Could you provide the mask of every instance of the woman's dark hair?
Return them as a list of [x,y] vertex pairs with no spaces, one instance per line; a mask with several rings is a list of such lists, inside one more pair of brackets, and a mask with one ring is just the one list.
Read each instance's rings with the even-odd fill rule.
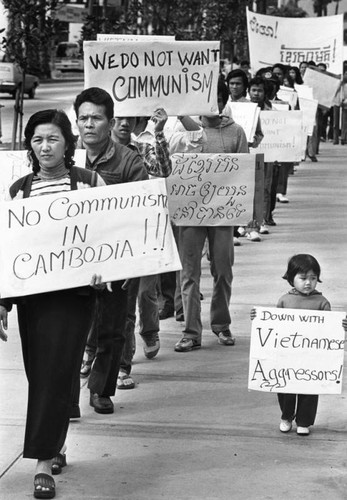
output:
[[288,262],[287,270],[283,278],[283,279],[287,280],[290,285],[293,286],[294,279],[297,274],[305,274],[310,271],[313,271],[317,276],[318,282],[321,282],[320,277],[321,270],[318,262],[312,255],[306,254],[297,254],[290,258]]
[[247,93],[248,83],[248,78],[246,74],[243,70],[239,69],[236,69],[229,72],[226,79],[227,85],[229,85],[229,83],[232,78],[240,77],[242,78],[244,89],[243,94],[245,97]]
[[74,161],[73,157],[75,152],[76,147],[77,137],[73,134],[70,120],[69,119],[64,111],[53,109],[49,109],[34,113],[29,119],[25,128],[24,134],[25,138],[25,146],[28,151],[28,155],[32,161],[34,174],[40,170],[39,162],[31,146],[31,141],[37,126],[45,124],[53,124],[60,128],[62,134],[66,142],[66,150],[64,158],[66,168],[69,169],[74,165]]
[[300,70],[297,66],[290,66],[288,70],[288,74],[290,70],[294,70],[295,72],[295,83],[298,84],[303,84],[303,80],[301,75]]
[[104,106],[106,116],[109,120],[113,119],[114,115],[114,103],[112,98],[108,92],[98,87],[91,87],[81,92],[76,98],[74,105],[74,110],[78,119],[79,113],[79,109],[82,104],[86,102],[89,102],[96,105]]

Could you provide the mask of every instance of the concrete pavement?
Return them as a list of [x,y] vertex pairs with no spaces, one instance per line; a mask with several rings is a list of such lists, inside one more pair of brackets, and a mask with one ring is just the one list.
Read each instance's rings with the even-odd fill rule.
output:
[[[248,391],[247,386],[250,331],[249,309],[254,305],[275,306],[278,298],[289,288],[282,278],[288,258],[294,253],[305,252],[316,256],[322,267],[322,284],[318,287],[330,301],[334,310],[347,311],[346,275],[347,193],[347,146],[335,146],[326,142],[321,147],[318,163],[303,162],[289,179],[289,204],[278,204],[274,217],[278,225],[259,244],[242,239],[242,246],[236,249],[232,305],[233,331],[237,338],[235,347],[220,346],[209,328],[208,314],[211,295],[211,281],[207,260],[203,261],[202,290],[204,297],[202,304],[204,331],[202,350],[176,354],[172,348],[181,335],[181,325],[172,318],[161,322],[161,349],[157,358],[151,361],[145,359],[139,338],[133,371],[137,385],[134,390],[116,392],[114,415],[97,415],[89,405],[89,395],[85,385],[81,392],[82,419],[71,424],[68,437],[67,466],[61,475],[56,477],[58,499],[90,500],[94,499],[129,500],[297,500],[347,499],[347,376],[345,372],[343,393],[337,396],[321,396],[316,423],[309,438],[301,438],[294,431],[284,436],[278,429],[280,414],[275,395]],[[5,500],[20,500],[32,497],[34,462],[21,458],[26,406],[26,382],[23,370],[15,314],[10,315],[9,342],[0,345],[0,499]]]

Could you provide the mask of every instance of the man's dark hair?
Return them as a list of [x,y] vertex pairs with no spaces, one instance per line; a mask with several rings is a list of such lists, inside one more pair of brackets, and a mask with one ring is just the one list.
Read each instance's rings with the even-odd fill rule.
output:
[[77,118],[78,116],[78,112],[81,105],[86,102],[89,102],[93,104],[98,105],[104,106],[106,116],[110,121],[114,116],[114,104],[113,100],[108,92],[103,89],[96,87],[91,87],[81,92],[76,98],[74,104],[74,108]]
[[243,95],[245,96],[247,92],[248,84],[248,79],[246,73],[241,69],[236,69],[229,72],[226,80],[228,85],[232,78],[241,77],[243,82],[244,90]]

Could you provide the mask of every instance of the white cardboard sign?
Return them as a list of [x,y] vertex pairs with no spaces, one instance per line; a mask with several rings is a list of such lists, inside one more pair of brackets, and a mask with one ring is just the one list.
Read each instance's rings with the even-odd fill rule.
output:
[[341,320],[346,317],[346,312],[333,312],[310,310],[256,307],[257,315],[252,322],[248,388],[256,391],[302,394],[340,394],[342,389],[345,335]]
[[116,116],[151,116],[156,108],[164,107],[168,115],[218,115],[217,90],[219,68],[219,42],[214,41],[208,42],[201,41],[197,42],[166,41],[142,42],[138,43],[117,41],[85,41],[84,46],[85,88],[94,87],[103,87],[114,99]]
[[0,203],[0,225],[1,229],[0,252],[0,297],[12,297],[76,287],[89,284],[93,273],[102,275],[103,281],[110,281],[178,270],[181,266],[171,229],[167,205],[167,193],[164,179],[156,179],[66,192],[38,197],[19,199]]
[[246,154],[208,154],[178,153],[171,156],[173,167],[172,174],[166,179],[169,203],[170,217],[177,226],[229,226],[247,224],[253,217],[253,204],[255,185],[255,175],[256,155]]

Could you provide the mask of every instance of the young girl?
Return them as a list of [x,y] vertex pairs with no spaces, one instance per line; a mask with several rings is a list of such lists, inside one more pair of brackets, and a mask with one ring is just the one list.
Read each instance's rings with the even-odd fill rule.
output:
[[[276,307],[286,308],[330,311],[331,307],[329,302],[321,293],[316,290],[317,283],[321,282],[320,277],[321,270],[318,261],[312,256],[308,254],[298,254],[290,258],[286,272],[283,277],[293,288],[280,298]],[[292,422],[295,418],[297,426],[297,435],[306,436],[309,434],[309,426],[314,425],[318,402],[318,395],[296,394],[278,393],[277,395],[282,414],[279,428],[281,432],[289,432],[292,427]],[[347,331],[347,318],[342,321],[343,328]],[[252,320],[256,315],[256,311],[252,308],[251,315]]]

